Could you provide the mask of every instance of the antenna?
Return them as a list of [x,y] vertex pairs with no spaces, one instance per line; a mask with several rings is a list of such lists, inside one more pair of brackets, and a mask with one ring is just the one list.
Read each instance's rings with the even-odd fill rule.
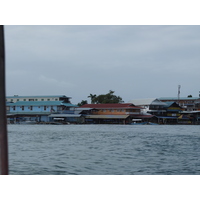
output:
[[180,100],[180,91],[181,85],[178,85],[178,104]]

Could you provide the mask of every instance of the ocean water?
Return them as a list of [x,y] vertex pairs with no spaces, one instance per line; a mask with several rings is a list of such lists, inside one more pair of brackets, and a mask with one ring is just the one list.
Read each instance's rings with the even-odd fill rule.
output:
[[190,175],[200,175],[200,125],[184,125],[8,125],[9,159],[9,174],[14,175]]

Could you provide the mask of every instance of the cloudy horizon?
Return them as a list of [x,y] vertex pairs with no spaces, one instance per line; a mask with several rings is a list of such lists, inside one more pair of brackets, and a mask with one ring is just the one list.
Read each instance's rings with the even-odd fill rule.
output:
[[91,25],[81,26],[77,25],[73,26],[69,25],[33,26],[5,26],[6,75],[6,96],[17,95],[64,95],[72,97],[71,102],[75,104],[88,99],[89,94],[105,94],[110,90],[114,90],[116,95],[121,97],[126,102],[132,99],[168,97],[176,97],[178,93],[178,85],[181,85],[180,97],[184,97],[190,95],[198,97],[200,89],[198,86],[199,70],[200,71],[198,64],[200,60],[198,53],[200,49],[200,38],[199,34],[200,26],[196,26],[142,25],[119,25],[109,26]]

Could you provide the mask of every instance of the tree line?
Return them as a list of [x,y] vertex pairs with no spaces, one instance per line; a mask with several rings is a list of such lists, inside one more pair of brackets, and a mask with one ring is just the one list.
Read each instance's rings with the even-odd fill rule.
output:
[[[114,103],[123,103],[123,101],[121,97],[119,96],[117,96],[113,93],[116,91],[110,90],[109,91],[107,94],[102,94],[98,95],[94,94],[91,94],[87,97],[91,99],[91,104],[99,104]],[[81,106],[87,104],[88,104],[87,100],[82,100],[81,102],[76,105]]]

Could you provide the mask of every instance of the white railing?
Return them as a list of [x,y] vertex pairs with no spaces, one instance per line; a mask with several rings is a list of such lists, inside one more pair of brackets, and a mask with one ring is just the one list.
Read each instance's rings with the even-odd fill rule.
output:
[[141,112],[126,112],[127,115],[137,115],[141,114]]

